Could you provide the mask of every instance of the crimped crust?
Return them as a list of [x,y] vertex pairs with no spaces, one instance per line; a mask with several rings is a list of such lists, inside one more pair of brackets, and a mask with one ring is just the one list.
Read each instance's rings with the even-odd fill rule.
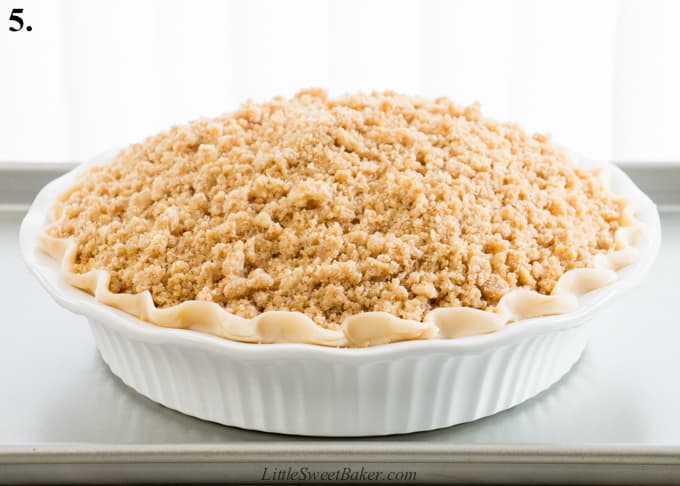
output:
[[433,102],[389,93],[350,96],[330,101],[321,91],[311,89],[290,100],[276,99],[264,105],[247,104],[235,113],[178,127],[122,151],[111,165],[91,170],[54,205],[54,221],[40,239],[41,248],[62,261],[63,276],[73,285],[93,293],[100,301],[162,326],[190,328],[245,342],[305,342],[334,346],[363,346],[403,340],[461,336],[495,331],[510,321],[574,310],[578,295],[616,280],[616,270],[637,258],[633,246],[641,231],[625,201],[610,194],[599,175],[574,166],[566,153],[552,146],[544,135],[529,137],[517,126],[483,119],[476,106],[460,109],[444,98]]

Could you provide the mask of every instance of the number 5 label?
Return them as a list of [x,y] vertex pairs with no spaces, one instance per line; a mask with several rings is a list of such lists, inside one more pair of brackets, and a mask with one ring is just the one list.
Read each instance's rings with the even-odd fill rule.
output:
[[[14,8],[11,12],[9,19],[10,22],[14,22],[16,25],[14,26],[10,25],[9,30],[13,32],[17,32],[22,30],[24,26],[24,22],[20,15],[23,13],[24,8]],[[27,26],[25,31],[31,31],[33,27]]]

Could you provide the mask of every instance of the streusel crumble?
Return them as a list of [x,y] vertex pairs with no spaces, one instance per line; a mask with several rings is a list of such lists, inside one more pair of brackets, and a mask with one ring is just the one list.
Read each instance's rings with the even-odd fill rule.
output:
[[615,250],[615,231],[625,224],[624,201],[606,190],[597,174],[573,166],[567,154],[552,145],[545,135],[528,135],[516,125],[482,118],[477,105],[461,108],[445,98],[430,101],[389,92],[350,95],[330,100],[322,90],[304,90],[289,100],[278,98],[263,104],[246,103],[236,112],[175,127],[121,151],[112,165],[91,170],[62,199],[62,217],[47,231],[52,238],[76,238],[78,249],[72,272],[106,269],[111,275],[110,291],[120,293],[150,292],[157,307],[169,307],[189,300],[214,301],[238,316],[251,317],[268,310],[302,311],[320,325],[334,330],[348,317],[365,311],[385,311],[402,318],[420,320],[433,308],[465,306],[490,311],[510,289],[525,288],[549,295],[558,279],[569,269],[590,266],[595,255]]

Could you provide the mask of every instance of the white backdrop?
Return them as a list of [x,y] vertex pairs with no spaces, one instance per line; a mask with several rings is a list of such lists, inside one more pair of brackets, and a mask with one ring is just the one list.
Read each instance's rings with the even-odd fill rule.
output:
[[486,114],[498,119],[519,121],[529,129],[552,133],[556,140],[589,156],[619,160],[680,160],[680,1],[477,1],[411,0],[117,1],[82,1],[0,0],[0,19],[7,19],[12,8],[24,8],[23,18],[32,31],[9,32],[6,22],[0,30],[0,161],[78,161],[110,147],[135,142],[174,123],[228,111],[247,98],[262,100],[277,94],[290,95],[301,87],[322,86],[334,93],[387,88],[432,97],[446,95],[463,104],[479,99]]

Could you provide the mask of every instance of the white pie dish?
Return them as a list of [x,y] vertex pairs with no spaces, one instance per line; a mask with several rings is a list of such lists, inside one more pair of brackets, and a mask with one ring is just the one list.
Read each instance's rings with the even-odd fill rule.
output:
[[[115,374],[139,392],[157,402],[190,415],[228,425],[273,432],[326,436],[381,435],[435,429],[480,418],[516,405],[547,388],[565,374],[578,359],[588,340],[590,321],[614,297],[635,286],[650,268],[660,245],[660,224],[655,206],[622,171],[611,165],[584,162],[580,165],[605,166],[611,177],[611,190],[631,200],[639,210],[637,218],[646,227],[643,237],[636,245],[640,258],[620,271],[618,281],[580,297],[578,310],[567,314],[523,320],[492,334],[447,340],[408,341],[362,349],[341,349],[302,344],[249,344],[236,342],[193,331],[158,327],[96,301],[94,297],[69,285],[60,275],[59,264],[41,251],[36,238],[47,223],[48,209],[56,197],[74,183],[78,172],[71,172],[48,184],[37,196],[22,225],[20,236],[22,253],[30,269],[59,304],[89,319],[100,353]],[[111,153],[87,164],[105,163],[111,160]]]

